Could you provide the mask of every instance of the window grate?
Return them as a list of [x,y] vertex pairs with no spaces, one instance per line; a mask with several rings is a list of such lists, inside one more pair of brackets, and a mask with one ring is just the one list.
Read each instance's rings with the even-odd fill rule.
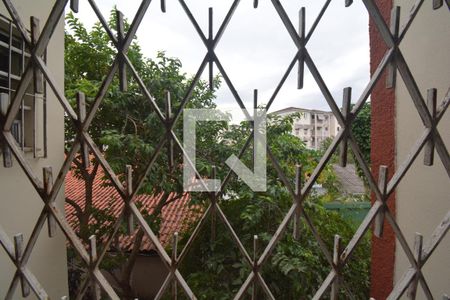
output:
[[[270,148],[266,149],[269,159],[277,171],[279,177],[295,200],[267,246],[259,257],[252,258],[243,246],[217,201],[212,201],[204,214],[202,221],[215,212],[223,222],[246,261],[253,269],[235,297],[240,300],[253,283],[257,284],[269,299],[274,298],[260,271],[291,221],[301,217],[310,228],[330,266],[330,271],[313,298],[322,299],[331,288],[331,299],[336,299],[341,285],[340,271],[348,262],[363,236],[374,223],[376,235],[382,235],[382,225],[385,220],[391,225],[402,249],[411,263],[411,267],[393,289],[388,299],[399,299],[409,287],[420,283],[428,300],[433,298],[421,269],[449,230],[450,212],[445,217],[422,250],[420,263],[407,243],[392,213],[385,204],[424,147],[428,147],[427,142],[432,141],[446,171],[450,176],[450,160],[446,146],[436,127],[443,116],[450,102],[450,90],[446,95],[440,108],[435,116],[431,115],[399,47],[403,39],[424,1],[419,0],[412,10],[405,24],[397,34],[392,32],[382,16],[374,0],[362,0],[388,48],[365,90],[351,111],[340,110],[308,51],[308,42],[331,1],[327,1],[309,33],[298,33],[279,0],[270,0],[298,50],[267,106],[267,110],[277,98],[277,94],[298,61],[301,70],[306,65],[327,101],[341,128],[304,186],[297,191],[280,168]],[[156,298],[160,299],[172,281],[176,281],[190,299],[197,299],[176,266],[183,260],[204,223],[200,222],[179,256],[171,257],[162,246],[133,201],[145,177],[139,178],[133,189],[126,189],[89,135],[88,130],[115,74],[127,67],[138,82],[140,77],[125,54],[150,4],[150,0],[143,1],[128,31],[123,38],[117,39],[93,1],[88,1],[115,46],[120,49],[87,116],[80,120],[66,98],[56,87],[42,57],[55,27],[64,14],[68,0],[56,1],[37,44],[31,41],[11,0],[3,0],[28,47],[33,50],[32,59],[36,64],[27,63],[15,93],[11,98],[11,103],[8,113],[4,118],[2,136],[42,199],[45,206],[35,228],[42,228],[48,218],[54,226],[59,226],[84,262],[89,272],[89,277],[82,284],[81,294],[85,293],[91,281],[98,285],[110,299],[119,299],[114,289],[99,270],[99,266],[109,245],[116,234],[121,221],[117,220],[109,239],[96,255],[89,253],[66,221],[63,213],[59,211],[54,202],[74,158],[82,144],[87,145],[103,167],[112,184],[121,196],[128,212],[132,214],[155,246],[158,253],[170,272]],[[402,77],[425,127],[423,133],[412,148],[408,157],[398,168],[392,178],[387,180],[387,167],[380,168],[380,180],[376,181],[351,132],[352,124],[384,70],[392,68],[393,64]],[[313,225],[313,221],[302,206],[302,200],[309,194],[325,166],[340,145],[348,145],[352,150],[376,198],[369,212],[351,240],[345,247],[341,245],[340,238],[336,236],[334,252],[330,251]],[[51,168],[44,168],[44,183],[37,177],[14,141],[14,124],[18,112],[23,108],[22,99],[37,69],[43,73],[67,114],[77,126],[79,135],[53,183]],[[167,142],[171,141],[176,146],[182,148],[173,130],[190,98],[193,88],[208,64],[215,63],[240,107],[246,109],[244,105],[214,50],[220,40],[241,1],[235,0],[216,36],[209,40],[200,28],[184,0],[178,0],[205,45],[207,54],[203,60],[189,90],[184,97],[180,109],[170,120],[166,119],[152,97],[147,97],[167,132],[167,137],[159,143],[146,169],[148,173]],[[0,242],[17,268],[7,299],[12,298],[19,280],[23,283],[23,294],[31,291],[40,299],[47,299],[47,294],[26,265],[40,231],[34,232],[25,248],[23,244],[23,239],[19,234],[12,243],[0,227]],[[78,1],[71,0],[71,8],[76,11]],[[144,95],[151,95],[145,86],[141,84]],[[231,170],[225,179],[223,189],[231,175]],[[248,149],[250,143],[246,143],[241,155]],[[346,6],[351,5],[352,1],[345,1]],[[254,7],[258,7],[258,1],[254,1]],[[349,89],[343,94],[350,96]]]
[[[32,152],[35,158],[46,157],[46,122],[45,104],[46,100],[45,93],[45,83],[42,83],[43,87],[39,88],[35,87],[35,83],[28,85],[25,93],[23,94],[22,101],[13,126],[13,136],[23,152]],[[10,99],[16,94],[16,90],[22,78],[25,66],[31,57],[29,48],[25,46],[16,27],[11,20],[0,14],[0,54],[1,58],[0,71],[0,92],[5,95]],[[42,133],[38,134],[40,128]],[[38,112],[43,111],[42,115]],[[2,100],[9,102],[10,100]]]

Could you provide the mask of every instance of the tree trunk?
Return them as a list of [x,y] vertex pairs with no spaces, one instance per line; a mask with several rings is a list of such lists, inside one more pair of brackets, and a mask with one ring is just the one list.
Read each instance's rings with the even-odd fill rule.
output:
[[[133,299],[137,296],[133,292],[131,284],[131,279],[132,271],[136,262],[138,254],[140,253],[140,249],[143,239],[145,235],[144,231],[140,225],[137,232],[133,243],[133,247],[130,253],[127,261],[121,273],[121,288],[124,293],[125,299]],[[168,202],[168,200],[170,193],[165,193],[160,201],[157,206],[152,213],[153,221],[160,217],[163,207],[172,202],[177,200],[179,197],[172,199]]]
[[131,284],[131,277],[133,269],[137,259],[137,257],[140,251],[140,247],[144,236],[144,230],[140,227],[136,234],[132,250],[124,267],[122,273],[120,285],[126,299],[134,299],[136,296],[133,291]]
[[93,186],[98,169],[98,162],[96,162],[93,167],[91,173],[87,170],[82,167],[80,168],[80,172],[82,176],[84,181],[85,193],[85,205],[79,218],[79,231],[78,233],[80,237],[85,243],[89,242],[90,233],[89,222],[92,214],[93,204]]

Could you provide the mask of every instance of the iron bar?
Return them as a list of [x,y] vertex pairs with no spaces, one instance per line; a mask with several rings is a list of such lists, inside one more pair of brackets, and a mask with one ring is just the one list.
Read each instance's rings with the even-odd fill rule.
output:
[[438,9],[443,6],[444,3],[443,2],[445,1],[441,0],[433,0],[433,8],[434,10]]
[[[12,155],[11,150],[6,141],[6,139],[2,137],[0,141],[2,142],[2,147],[3,162],[3,166],[6,168],[11,168],[13,164],[12,159]],[[4,93],[0,93],[0,113],[4,118],[8,110],[9,102],[10,98],[8,94]]]
[[421,7],[424,2],[424,0],[416,0],[415,4],[414,5],[410,11],[410,13],[407,20],[400,30],[400,33],[398,39],[398,43],[400,43],[404,38],[413,21],[417,15]]
[[70,6],[71,10],[75,13],[78,13],[79,11],[79,0],[70,0]]
[[[22,264],[22,257],[24,248],[23,245],[23,234],[18,234],[14,236],[14,240],[15,258],[17,262],[21,267]],[[24,297],[28,297],[30,293],[30,288],[26,280],[23,275],[19,275],[21,285],[22,295]]]
[[[95,268],[96,263],[97,259],[97,249],[96,236],[92,234],[89,238],[89,253],[90,269]],[[100,300],[101,296],[99,287],[93,279],[90,283],[91,293],[91,299],[98,300]]]
[[293,220],[293,237],[295,240],[299,240],[300,234],[300,223],[301,211],[302,211],[301,207],[303,198],[301,193],[302,185],[301,181],[302,167],[299,165],[296,166],[295,185],[295,194],[294,201],[296,204],[296,209],[295,214]]
[[[258,267],[257,260],[258,242],[258,237],[259,236],[255,235],[253,237],[253,272],[257,272],[256,271]],[[257,298],[257,286],[255,280],[253,280],[252,287],[252,294],[251,298],[252,300],[256,300]]]
[[387,166],[382,165],[379,169],[379,175],[378,184],[382,197],[381,199],[382,205],[377,215],[375,220],[374,235],[379,238],[382,238],[384,230],[384,227],[385,213],[387,209],[386,203],[387,199],[386,197],[387,193],[388,175],[388,170]]
[[[213,245],[216,239],[216,212],[217,200],[216,187],[214,187],[214,191],[209,193],[211,199],[212,209],[210,217],[211,225],[211,230],[210,241]],[[216,179],[216,166],[212,166],[211,169],[211,179],[214,180]]]
[[[173,237],[172,248],[172,260],[173,268],[175,269],[177,268],[177,264],[178,256],[177,258],[178,244],[178,232],[175,232]],[[172,295],[174,300],[177,300],[178,298],[177,293],[178,295],[177,288],[177,281],[175,281],[171,284],[173,284],[172,289]]]
[[320,73],[309,54],[307,50],[305,50],[305,61],[312,75],[316,82],[324,97],[331,109],[335,117],[342,127],[345,127],[345,123],[344,118],[337,105],[332,95],[327,86]]
[[[169,91],[166,91],[165,98],[165,113],[166,121],[165,123],[167,130],[170,128],[172,117],[172,106],[171,95]],[[172,172],[174,167],[174,147],[173,138],[169,137],[167,153],[168,157],[168,160],[169,172]]]
[[[117,49],[119,53],[125,53],[123,46],[125,35],[124,30],[124,18],[123,13],[118,10],[116,10],[116,14],[117,38],[118,42],[117,45]],[[127,80],[126,65],[122,57],[122,56],[119,55],[119,83],[120,89],[122,92],[126,92],[128,88]]]
[[212,47],[214,42],[213,23],[213,9],[211,6],[208,10],[208,55],[209,75],[209,85],[210,91],[214,91],[214,58],[212,54]]
[[[52,205],[53,206],[55,205],[55,201],[50,198],[51,199],[47,199],[51,196],[53,188],[53,175],[52,168],[50,167],[44,167],[43,169],[43,173],[44,189],[43,194],[46,195],[48,205]],[[56,234],[56,222],[53,216],[49,213],[47,214],[48,232],[49,237],[54,237]]]
[[376,26],[381,36],[388,48],[390,48],[390,49],[395,47],[395,41],[378,7],[375,3],[374,0],[362,0],[367,9],[369,15]]
[[[419,268],[421,268],[422,259],[421,255],[422,253],[423,241],[423,237],[420,233],[416,233],[414,247],[415,251],[415,255]],[[418,277],[417,273],[413,281],[410,285],[409,287],[408,294],[409,299],[415,300],[416,298],[417,288],[419,279],[419,275]]]
[[[40,23],[39,19],[33,16],[30,19],[31,27],[30,25],[31,31],[31,41],[34,46],[36,45],[39,38],[40,32]],[[42,94],[43,92],[43,77],[41,73],[38,68],[34,67],[34,93],[37,94]]]
[[341,269],[342,265],[341,262],[340,255],[342,251],[342,243],[341,238],[339,235],[335,235],[334,242],[333,261],[333,265],[336,273],[336,277],[333,282],[332,284],[331,295],[331,300],[336,300],[339,298],[339,294],[341,282],[342,281],[341,274]]
[[386,215],[387,219],[392,228],[395,233],[397,239],[402,248],[403,251],[413,267],[416,269],[417,274],[419,277],[419,281],[427,299],[433,299],[431,291],[423,275],[418,263],[415,259],[414,255],[407,242],[397,222],[391,212],[387,208]]
[[436,103],[437,97],[437,90],[435,89],[429,89],[427,95],[427,106],[432,118],[433,122],[432,133],[430,137],[425,146],[424,153],[424,164],[427,166],[432,166],[434,162],[434,129],[436,122],[436,111],[437,101]]
[[[85,121],[86,115],[86,107],[85,94],[81,92],[77,92],[76,97],[77,105],[78,113],[77,111],[78,123],[79,128],[81,128],[84,121]],[[81,141],[81,155],[83,167],[86,169],[88,169],[90,165],[89,150],[85,142]]]
[[348,87],[344,89],[343,94],[342,115],[343,115],[345,126],[343,129],[344,131],[344,135],[341,142],[339,151],[340,159],[340,166],[342,167],[346,167],[347,165],[348,145],[348,137],[349,133],[347,132],[351,131],[351,123],[347,121],[350,119],[351,102],[352,88]]
[[[94,0],[89,0],[90,5],[118,52],[87,114],[84,104],[79,103],[77,113],[73,109],[46,64],[44,52],[69,0],[56,1],[41,34],[38,33],[36,20],[32,21],[32,33],[30,37],[11,0],[2,0],[23,40],[21,78],[11,105],[2,100],[4,149],[9,149],[45,204],[35,225],[25,249],[17,239],[16,255],[12,244],[0,228],[0,243],[17,268],[6,297],[11,300],[19,283],[25,284],[40,299],[46,299],[47,295],[34,276],[26,267],[42,228],[48,218],[51,236],[59,227],[89,270],[89,276],[81,285],[81,290],[77,299],[81,299],[91,284],[95,287],[94,299],[99,296],[97,287],[101,287],[109,298],[118,299],[117,295],[100,271],[99,267],[125,216],[134,218],[155,247],[169,273],[157,296],[161,297],[172,282],[172,296],[178,295],[178,286],[184,290],[189,299],[196,298],[178,269],[209,216],[213,217],[217,213],[244,258],[253,269],[234,298],[242,299],[252,284],[252,298],[257,298],[257,284],[268,299],[275,299],[261,275],[260,270],[283,235],[290,221],[294,222],[294,237],[298,238],[298,220],[303,217],[330,266],[331,270],[312,299],[320,299],[331,286],[333,300],[337,298],[340,289],[346,289],[341,270],[348,262],[362,238],[375,220],[375,235],[381,235],[384,216],[390,224],[411,266],[394,288],[388,299],[398,299],[410,288],[409,296],[413,299],[419,282],[428,299],[432,299],[432,295],[421,269],[449,230],[450,212],[436,229],[427,245],[422,248],[422,238],[417,238],[417,249],[412,252],[386,201],[406,174],[421,151],[425,146],[425,164],[432,165],[435,148],[450,178],[450,160],[447,148],[437,128],[450,103],[450,89],[446,94],[440,108],[436,109],[436,90],[429,90],[427,105],[399,47],[418,13],[424,1],[418,0],[413,7],[405,24],[399,29],[399,8],[394,8],[390,30],[374,0],[362,0],[388,48],[366,87],[350,113],[349,89],[341,113],[329,89],[306,48],[308,42],[329,6],[331,0],[326,1],[305,37],[305,8],[299,11],[300,25],[297,32],[279,0],[272,0],[273,5],[297,49],[296,53],[268,102],[266,109],[270,108],[294,66],[298,62],[298,87],[303,86],[304,68],[305,63],[338,121],[344,129],[337,134],[306,183],[302,187],[299,166],[294,187],[278,161],[267,146],[269,158],[277,173],[279,179],[293,197],[293,204],[259,257],[255,237],[252,259],[218,203],[218,198],[223,195],[232,175],[231,169],[227,174],[218,192],[211,193],[211,201],[179,256],[177,254],[177,240],[175,236],[171,258],[137,208],[134,200],[164,146],[168,143],[169,165],[173,166],[173,145],[179,147],[185,156],[185,150],[173,130],[190,99],[207,65],[209,69],[209,85],[213,89],[213,63],[217,66],[233,96],[248,118],[249,114],[238,92],[214,51],[239,5],[240,0],[234,0],[215,36],[213,30],[212,8],[209,12],[208,38],[204,34],[184,0],[179,0],[180,4],[206,47],[207,53],[181,101],[179,110],[172,115],[170,98],[166,100],[166,111],[162,113],[152,95],[127,56],[128,50],[152,0],[143,0],[126,35],[124,31],[123,16],[118,14],[118,37],[114,35]],[[126,186],[121,182],[98,147],[87,132],[117,72],[123,89],[127,80],[125,71],[128,67],[142,92],[151,105],[166,131],[144,169],[144,174],[133,183],[130,165],[126,170]],[[395,74],[398,70],[425,127],[424,131],[404,161],[388,182],[386,169],[381,169],[378,187],[351,131],[352,124],[386,68],[389,69],[388,84],[395,87]],[[349,145],[371,188],[376,200],[346,247],[342,252],[340,239],[336,238],[334,253],[330,253],[302,204],[337,148],[345,144]],[[80,148],[86,168],[89,147],[125,204],[98,255],[94,244],[89,253],[54,203],[72,163]],[[76,137],[54,182],[50,168],[45,168],[43,182],[35,174],[16,143],[10,129],[18,112],[24,113],[23,98],[31,81],[35,79],[34,88],[38,89],[36,72],[41,73],[49,84],[66,113],[76,126]],[[254,129],[238,155],[240,159],[250,145]],[[25,66],[25,47],[31,50],[30,62]],[[78,11],[78,1],[70,0],[70,6],[74,13]],[[433,9],[443,6],[443,1],[433,1]],[[166,2],[161,0],[161,11],[166,12]],[[253,107],[257,107],[257,94],[255,90]],[[351,5],[353,1],[345,0],[345,7]],[[254,9],[258,7],[258,0],[253,0]],[[187,164],[194,165],[189,158]],[[12,26],[10,22],[10,40]],[[347,147],[340,154],[346,153]],[[215,231],[212,227],[212,237]]]
[[[128,201],[128,202],[132,200],[133,190],[133,179],[132,175],[133,169],[131,165],[127,165],[126,168],[125,175],[126,173],[126,191],[127,197],[126,201]],[[128,208],[126,208],[125,219],[126,219],[127,227],[127,231],[128,235],[134,234],[133,233],[135,228],[134,227],[134,219],[133,215]]]
[[402,51],[397,50],[396,57],[396,64],[408,91],[419,114],[423,122],[425,127],[432,127],[432,122],[430,113],[428,110],[422,95],[416,82],[401,52]]
[[[29,48],[34,50],[32,57],[35,62],[39,63],[38,58],[42,55],[46,48],[57,24],[64,12],[64,10],[68,0],[57,1],[52,8],[50,14],[40,35],[39,39],[34,47],[26,31],[25,27],[21,21],[20,17],[10,1],[11,0],[3,0],[5,5],[12,15],[17,28],[18,28],[22,35],[24,40]],[[20,82],[15,96],[11,104],[4,126],[4,130],[10,130],[15,117],[20,107],[23,96],[32,78],[32,61],[29,61],[25,71]],[[69,110],[68,113],[72,113]],[[41,67],[41,71],[43,71]]]
[[297,87],[298,89],[302,89],[304,84],[304,57],[302,49],[305,47],[305,31],[306,24],[305,7],[302,7],[299,12],[299,34],[302,45],[303,46],[299,49],[298,66],[298,78]]
[[450,158],[449,153],[443,140],[438,132],[436,132],[435,135],[435,146],[440,158],[443,165],[449,177],[450,177]]
[[305,43],[308,43],[317,26],[320,22],[328,7],[331,2],[331,0],[327,0],[324,4],[322,8],[312,25],[309,31],[307,37],[306,35]]
[[[448,212],[444,218],[434,231],[428,243],[423,248],[421,256],[422,258],[422,265],[424,265],[429,258],[440,243],[443,240],[450,228],[450,212]],[[391,293],[388,298],[389,300],[398,299],[401,297],[408,287],[416,274],[416,269],[412,267],[406,271],[396,285]]]
[[[397,46],[398,40],[399,31],[400,23],[400,6],[396,6],[392,8],[390,20],[390,30],[393,37]],[[388,66],[387,70],[386,83],[386,88],[390,89],[391,88],[395,88],[396,84],[397,71],[395,62],[395,58],[396,56],[394,55],[392,60]]]

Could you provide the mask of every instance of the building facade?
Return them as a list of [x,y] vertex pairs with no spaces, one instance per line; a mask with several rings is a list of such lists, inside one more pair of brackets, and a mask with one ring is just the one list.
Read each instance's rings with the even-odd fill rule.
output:
[[[431,166],[424,163],[426,148],[424,146],[395,191],[388,200],[388,204],[410,248],[414,251],[418,233],[423,237],[423,249],[429,247],[436,229],[440,223],[447,221],[441,228],[449,228],[448,217],[450,213],[450,191],[448,167],[448,152],[446,161],[442,159],[437,149],[433,149],[434,161]],[[376,179],[379,165],[389,166],[389,179],[402,167],[411,156],[411,152],[423,133],[425,128],[412,98],[399,71],[392,89],[386,87],[386,73],[374,90],[371,97],[372,111],[372,168]],[[437,92],[437,111],[441,112],[446,100],[448,106],[450,94],[450,62],[448,52],[450,45],[450,21],[449,7],[444,3],[438,10],[433,10],[431,1],[425,1],[400,44],[400,49],[422,96],[426,102],[429,89],[435,88]],[[372,261],[371,296],[377,299],[385,299],[390,293],[393,286],[401,284],[405,274],[412,266],[405,253],[404,246],[386,221],[382,238],[372,237]],[[434,298],[439,300],[445,294],[450,296],[450,239],[448,233],[433,252],[422,269],[423,275]],[[400,9],[400,26],[408,21],[413,3],[409,1],[391,0],[377,0],[377,4],[388,23],[393,9],[398,5]],[[377,64],[386,52],[386,46],[375,25],[372,21],[370,25],[371,53],[371,73],[375,72]],[[450,142],[450,115],[447,110],[441,118],[437,128],[448,151]],[[420,284],[417,290],[417,299],[427,299]]]
[[[34,174],[42,181],[43,167],[51,166],[55,177],[64,159],[64,112],[49,85],[45,84],[42,75],[37,74],[27,89],[17,116],[11,130],[21,154],[28,163]],[[0,153],[0,178],[0,234],[12,245],[16,235],[23,234],[23,248],[28,243],[37,222],[44,206],[40,197],[16,159],[2,147]],[[68,294],[68,283],[65,238],[63,233],[58,228],[54,237],[49,237],[45,223],[26,266],[36,277],[51,299],[59,299]],[[0,87],[2,112],[7,110],[10,101],[14,96],[25,69],[30,59],[30,53],[2,1],[0,5]],[[64,21],[61,17],[48,46],[44,58],[51,73],[58,82],[60,87],[64,87]],[[31,1],[27,0],[15,0],[13,4],[31,37],[30,17],[35,17],[39,24],[42,31],[50,11],[56,1],[50,0]],[[16,269],[5,251],[0,247],[0,299],[5,299]],[[62,212],[64,209],[64,188],[56,199],[56,205]],[[22,299],[20,282],[15,291],[13,299]]]
[[304,108],[289,107],[281,110],[275,111],[273,114],[283,117],[294,114],[298,114],[300,116],[294,120],[292,134],[298,137],[304,142],[307,148],[317,150],[319,149],[324,141],[329,138],[334,138],[340,130],[340,126],[332,112],[317,110],[304,109]]

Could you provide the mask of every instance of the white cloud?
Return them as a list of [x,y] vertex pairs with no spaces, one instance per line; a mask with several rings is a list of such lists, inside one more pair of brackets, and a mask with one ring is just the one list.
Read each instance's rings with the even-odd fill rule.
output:
[[[296,48],[275,10],[271,1],[261,1],[258,9],[252,9],[252,1],[241,1],[237,10],[216,50],[217,55],[243,100],[251,106],[252,100],[252,90],[257,87],[260,91],[260,102],[267,102],[296,52]],[[369,80],[369,56],[368,15],[363,5],[358,0],[349,8],[344,8],[344,1],[333,1],[308,44],[308,49],[339,106],[343,88],[351,85],[354,89],[355,99]],[[139,42],[146,56],[155,57],[157,50],[165,50],[168,55],[180,58],[185,72],[192,74],[196,72],[201,61],[206,53],[206,49],[178,1],[167,1],[167,14],[160,12],[159,1],[153,1],[137,33]],[[301,106],[309,108],[327,109],[329,108],[306,67],[305,88],[300,91],[296,89],[297,66],[295,67],[273,105],[273,110],[289,106]],[[214,29],[216,33],[233,1],[193,0],[185,0],[206,36],[207,35],[208,7],[214,7]],[[306,6],[307,32],[322,6],[324,1],[310,0],[290,1],[281,1],[296,28],[298,25],[298,12],[301,6]],[[97,2],[106,18],[116,2],[118,7],[131,22],[141,2],[137,0],[127,1],[104,0]],[[90,27],[97,19],[86,1],[81,5],[78,17]],[[224,83],[218,94],[218,104],[224,107],[233,107],[235,102]],[[203,78],[207,79],[207,73],[203,73]]]

